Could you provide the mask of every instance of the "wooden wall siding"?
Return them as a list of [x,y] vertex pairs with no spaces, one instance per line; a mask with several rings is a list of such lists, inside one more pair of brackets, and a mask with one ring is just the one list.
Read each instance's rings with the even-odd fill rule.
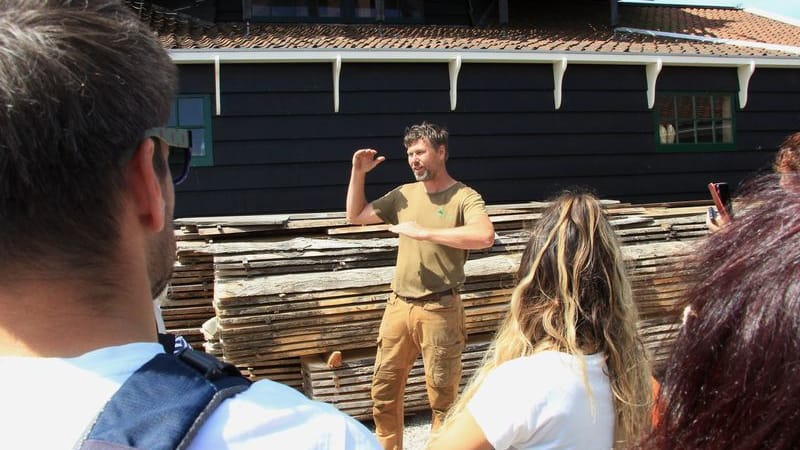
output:
[[[212,64],[191,64],[187,65],[178,65],[179,78],[178,89],[179,94],[202,94],[213,95],[214,89],[214,76]],[[228,69],[227,65],[224,69]]]
[[[800,127],[797,104],[800,97],[799,70],[759,69],[752,75],[748,108],[736,111],[736,152],[668,153],[657,152],[652,110],[647,109],[645,71],[643,66],[570,65],[565,75],[561,110],[554,110],[552,69],[551,65],[509,64],[463,64],[459,77],[457,110],[449,110],[449,78],[446,64],[343,64],[340,82],[340,113],[334,113],[330,64],[228,64],[221,67],[222,116],[212,118],[215,166],[194,169],[186,183],[178,188],[177,217],[343,210],[352,152],[358,148],[373,147],[389,158],[367,178],[367,195],[372,200],[399,183],[412,181],[401,140],[405,126],[425,120],[446,124],[452,133],[450,168],[454,176],[478,189],[490,204],[545,199],[565,187],[579,185],[593,188],[601,197],[641,203],[707,198],[706,184],[713,179],[735,184],[756,170],[768,165],[781,138]],[[735,69],[664,68],[658,80],[659,91],[735,91],[739,90]],[[211,65],[180,66],[180,93],[213,95],[213,77]]]
[[745,109],[740,111],[737,116],[738,142],[738,148],[754,151],[774,150],[789,133],[800,131],[800,70],[757,69],[750,80],[748,102]]
[[690,91],[737,92],[739,88],[737,73],[736,69],[720,68],[680,67],[669,66],[662,69],[657,81],[657,91]]

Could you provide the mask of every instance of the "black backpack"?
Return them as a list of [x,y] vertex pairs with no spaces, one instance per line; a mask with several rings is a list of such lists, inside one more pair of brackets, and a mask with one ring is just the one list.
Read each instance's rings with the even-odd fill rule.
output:
[[175,336],[161,334],[158,338],[168,353],[156,355],[127,379],[107,403],[76,445],[74,449],[93,450],[115,450],[130,449],[167,450],[187,448],[204,422],[222,401],[247,389],[251,383],[233,365],[223,362],[211,355],[193,350],[188,346],[176,348]]

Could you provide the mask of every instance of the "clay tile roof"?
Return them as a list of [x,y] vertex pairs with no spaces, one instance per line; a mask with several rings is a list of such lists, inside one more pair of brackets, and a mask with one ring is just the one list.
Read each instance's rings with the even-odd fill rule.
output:
[[624,25],[654,30],[697,35],[717,38],[752,41],[758,42],[794,46],[800,46],[800,27],[752,14],[742,10],[719,8],[636,7],[628,9],[623,17]]
[[[375,49],[517,50],[551,52],[591,52],[633,54],[670,54],[716,56],[797,56],[786,51],[636,34],[613,29],[609,25],[608,5],[597,9],[597,2],[587,2],[592,8],[570,8],[570,14],[564,14],[563,8],[546,11],[539,3],[530,11],[515,11],[511,26],[502,27],[482,27],[427,25],[270,23],[208,23],[189,16],[152,7],[143,7],[140,2],[129,1],[130,5],[157,34],[164,47],[170,49],[242,48],[255,49]],[[642,6],[625,5],[620,7],[620,26],[718,38],[751,41],[800,47],[800,28],[739,10]]]

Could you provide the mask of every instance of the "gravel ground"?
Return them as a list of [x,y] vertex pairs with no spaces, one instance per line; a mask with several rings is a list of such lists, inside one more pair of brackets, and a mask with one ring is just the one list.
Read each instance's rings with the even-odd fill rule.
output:
[[[424,450],[430,432],[431,420],[430,411],[422,411],[405,417],[404,440],[404,450]],[[362,423],[374,432],[374,423],[370,420]]]

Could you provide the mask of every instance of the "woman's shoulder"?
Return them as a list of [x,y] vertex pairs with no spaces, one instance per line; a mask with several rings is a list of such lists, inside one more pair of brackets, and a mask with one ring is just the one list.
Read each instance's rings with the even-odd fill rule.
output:
[[587,370],[591,372],[595,369],[605,369],[605,357],[601,354],[596,354],[580,356],[554,351],[543,351],[533,355],[518,357],[503,363],[493,370],[492,377],[506,380],[518,376],[529,376],[536,373],[537,381],[547,382],[549,380],[558,385],[572,378],[582,378],[583,361]]
[[501,364],[498,368],[506,366],[510,368],[514,368],[530,366],[570,366],[580,362],[582,357],[586,360],[588,364],[592,364],[597,358],[598,354],[581,356],[555,351],[542,351],[531,355],[523,356],[512,359]]

